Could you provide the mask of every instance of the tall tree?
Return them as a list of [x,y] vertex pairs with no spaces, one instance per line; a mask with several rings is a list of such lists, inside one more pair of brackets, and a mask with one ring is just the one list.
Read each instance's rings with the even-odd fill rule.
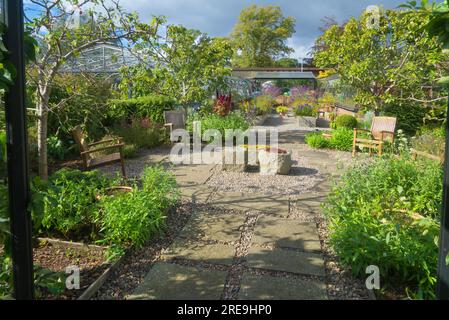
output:
[[235,50],[235,54],[233,60],[233,64],[238,67],[265,67],[274,65],[274,61],[281,57],[295,51],[287,45],[287,40],[295,33],[295,18],[291,17],[284,17],[280,7],[278,6],[262,6],[252,5],[242,10],[239,19],[232,32],[230,37]]
[[160,19],[155,17],[151,25],[140,23],[137,14],[124,12],[119,4],[119,0],[29,0],[34,10],[40,13],[27,21],[27,27],[32,30],[39,43],[39,50],[34,67],[35,72],[30,72],[29,76],[36,88],[36,113],[38,124],[38,131],[39,175],[46,180],[48,176],[47,149],[47,136],[48,114],[52,110],[49,101],[54,80],[63,65],[69,60],[77,56],[83,51],[107,42],[119,43],[124,39],[129,44],[142,36],[146,37],[155,35]]
[[124,68],[122,72],[124,80],[121,85],[124,93],[131,86],[134,95],[143,95],[154,93],[165,95],[176,99],[178,103],[183,105],[193,102],[202,102],[220,87],[225,85],[226,76],[231,76],[231,68],[230,61],[233,51],[227,40],[222,38],[212,38],[197,30],[188,29],[182,26],[170,25],[166,29],[166,33],[137,45],[136,49],[142,57],[146,57],[145,61],[136,67]]
[[355,100],[361,105],[379,112],[388,104],[406,105],[412,103],[424,104],[434,108],[436,103],[444,99],[440,92],[433,90],[438,79],[444,71],[444,66],[448,56],[442,50],[441,46],[434,38],[430,38],[424,28],[428,20],[415,12],[405,13],[398,10],[380,10],[379,26],[368,23],[372,17],[366,12],[358,19],[352,18],[342,26],[330,25],[318,39],[315,47],[314,60],[316,65],[321,68],[333,69],[341,76],[341,84],[351,87],[355,92]]
[[275,62],[275,65],[278,67],[292,68],[297,67],[300,65],[298,59],[286,57],[283,57]]

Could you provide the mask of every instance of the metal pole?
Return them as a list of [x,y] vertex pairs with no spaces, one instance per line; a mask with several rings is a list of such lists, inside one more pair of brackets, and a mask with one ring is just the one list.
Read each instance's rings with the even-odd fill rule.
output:
[[6,6],[6,25],[5,44],[10,52],[9,59],[14,66],[17,73],[13,83],[5,97],[5,108],[7,135],[8,177],[10,217],[12,240],[12,252],[15,299],[34,299],[31,221],[30,214],[27,209],[30,195],[29,188],[27,153],[27,142],[25,96],[25,72],[23,36],[24,29],[23,18],[23,0],[8,0]]
[[449,98],[448,100],[448,105],[446,125],[446,148],[445,152],[444,175],[443,199],[441,223],[440,248],[439,253],[439,257],[437,277],[438,281],[437,288],[437,298],[441,300],[449,300],[449,267],[446,263],[446,258],[449,253]]

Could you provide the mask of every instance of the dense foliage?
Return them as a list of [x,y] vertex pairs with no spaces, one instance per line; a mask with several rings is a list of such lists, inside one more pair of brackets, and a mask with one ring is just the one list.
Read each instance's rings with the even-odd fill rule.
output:
[[63,237],[72,240],[82,240],[88,242],[95,242],[115,246],[140,246],[157,232],[163,229],[167,211],[177,200],[176,182],[173,176],[160,167],[150,167],[145,169],[142,175],[142,187],[134,186],[132,192],[126,193],[109,193],[115,182],[96,171],[88,172],[66,169],[61,170],[52,175],[47,183],[36,179],[33,185],[34,190],[39,192],[33,199],[33,223],[37,234]]
[[421,126],[423,126],[428,111],[420,105],[415,104],[403,105],[387,104],[384,110],[383,115],[397,117],[397,129],[402,131],[409,135],[414,135]]
[[132,192],[112,197],[105,197],[101,202],[103,213],[102,226],[102,230],[105,234],[104,242],[116,245],[132,245],[138,247],[144,245],[146,241],[159,232],[164,229],[167,210],[176,203],[178,196],[176,189],[176,181],[174,177],[166,172],[160,167],[145,168],[142,177],[142,189],[136,189]]
[[344,175],[335,185],[325,204],[326,212],[330,220],[330,241],[343,264],[351,267],[354,274],[361,277],[365,276],[365,269],[372,264],[380,268],[383,287],[389,289],[401,288],[413,298],[434,298],[438,247],[439,217],[442,189],[442,169],[438,162],[420,161],[413,161],[406,157],[386,157],[358,164]]
[[132,89],[133,96],[137,97],[154,93],[171,97],[178,103],[184,106],[190,103],[201,102],[208,98],[217,90],[225,86],[226,77],[231,75],[230,60],[232,53],[232,49],[226,40],[219,38],[212,38],[202,32],[175,25],[168,25],[163,36],[159,35],[141,42],[135,48],[146,61],[136,66],[122,69],[121,74],[123,80],[120,85],[121,90],[124,96],[128,96],[129,89]]
[[306,143],[313,148],[322,149],[334,149],[342,151],[352,151],[354,132],[353,134],[353,130],[348,129],[343,127],[332,131],[331,138],[324,137],[322,132],[312,133],[306,135],[305,140]]
[[67,238],[75,239],[85,235],[95,240],[98,240],[98,231],[97,222],[99,218],[98,212],[99,208],[96,200],[96,196],[104,193],[105,189],[111,185],[111,182],[99,173],[95,171],[89,172],[84,172],[73,170],[63,169],[52,175],[47,183],[43,182],[35,181],[35,186],[40,192],[39,196],[43,198],[43,208],[42,212],[35,212],[34,219],[34,225],[37,231],[41,230],[53,234],[60,235]]
[[166,96],[156,95],[148,95],[132,99],[112,100],[108,101],[107,119],[108,117],[107,124],[113,124],[131,120],[133,118],[148,118],[154,122],[161,124],[164,124],[164,111],[170,110],[174,108],[175,102],[173,99]]

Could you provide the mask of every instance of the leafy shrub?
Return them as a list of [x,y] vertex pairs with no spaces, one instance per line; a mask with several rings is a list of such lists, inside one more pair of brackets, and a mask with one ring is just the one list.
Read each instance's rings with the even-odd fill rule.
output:
[[175,178],[160,167],[150,167],[145,169],[142,178],[142,190],[137,189],[132,192],[112,197],[105,197],[101,202],[103,210],[102,229],[105,235],[104,242],[121,246],[131,244],[137,247],[141,247],[149,239],[154,235],[160,232],[165,226],[165,219],[168,208],[176,203],[177,199],[176,184]]
[[348,129],[344,128],[340,128],[333,131],[332,132],[332,136],[330,140],[330,144],[331,148],[342,151],[351,151],[353,146],[353,139],[354,135],[353,130]]
[[271,113],[272,110],[275,102],[274,101],[273,97],[270,95],[262,95],[260,96],[259,96],[254,99],[254,103],[256,107],[258,116],[259,115],[265,115]]
[[164,111],[173,109],[175,105],[174,100],[165,96],[152,95],[150,96],[145,96],[137,98],[125,100],[110,100],[108,104],[109,106],[107,123],[111,125],[122,122],[124,119],[129,120],[134,117],[137,118],[148,118],[157,123],[164,123]]
[[443,156],[445,149],[445,139],[446,133],[444,127],[440,127],[436,128],[422,128],[417,136],[411,140],[412,147],[417,150],[438,156]]
[[[57,135],[66,145],[72,138],[70,129],[78,125],[83,125],[91,138],[98,141],[105,133],[104,126],[105,117],[107,113],[107,102],[112,96],[112,84],[111,80],[105,80],[104,77],[86,74],[60,74],[55,79],[55,84],[52,89],[49,103],[54,112],[49,112],[48,117],[48,129],[49,135]],[[30,97],[32,101],[36,97]]]
[[442,191],[442,168],[437,162],[421,161],[413,161],[406,157],[382,157],[369,162],[360,163],[346,173],[334,186],[324,205],[325,211],[330,221],[330,241],[341,262],[350,267],[355,275],[364,277],[366,266],[375,265],[380,268],[382,280],[386,287],[393,288],[399,284],[403,285],[409,294],[415,298],[433,298],[435,290],[437,258],[438,250],[437,241],[439,230],[439,213]]
[[416,104],[412,104],[408,105],[388,105],[385,109],[383,113],[386,116],[392,116],[397,118],[397,129],[403,130],[406,134],[410,135],[414,135],[419,128],[423,125],[426,114],[426,109],[420,105]]
[[111,182],[97,171],[86,172],[82,172],[78,170],[62,169],[51,176],[48,183],[41,182],[39,186],[35,186],[41,191],[39,193],[43,201],[43,213],[39,220],[35,214],[34,224],[36,228],[42,227],[44,231],[59,234],[66,237],[70,235],[76,238],[87,234],[93,238],[97,238],[98,226],[98,205],[96,202],[96,196],[103,193],[105,189],[111,185]]
[[323,149],[331,147],[330,146],[330,140],[323,137],[322,133],[313,133],[306,135],[305,140],[306,143],[313,148],[319,149]]
[[294,113],[296,116],[307,117],[313,117],[317,116],[317,112],[316,108],[310,105],[301,105],[294,108]]
[[352,129],[357,128],[358,124],[358,122],[356,118],[350,115],[341,115],[336,117],[336,128],[344,128],[354,130]]
[[223,139],[226,138],[225,130],[241,130],[244,132],[249,129],[250,126],[248,122],[240,113],[236,112],[231,112],[228,116],[224,117],[214,114],[209,115],[205,115],[195,114],[189,117],[187,123],[187,130],[193,133],[193,121],[201,121],[201,134],[203,135],[206,130],[213,129],[218,130],[221,134]]
[[[155,124],[144,124],[138,120],[134,120],[131,125],[127,124],[116,125],[112,129],[113,133],[118,136],[122,138],[127,145],[133,145],[138,148],[144,147],[149,148],[159,146],[164,143],[165,138],[165,134],[159,125]],[[131,149],[128,146],[128,153]]]
[[49,154],[51,158],[59,160],[64,160],[68,151],[66,147],[64,146],[63,141],[56,136],[55,137],[54,135],[47,138],[47,142],[48,154]]
[[351,151],[353,144],[353,131],[345,128],[341,128],[336,130],[333,130],[331,134],[331,138],[325,138],[321,132],[317,133],[311,133],[306,135],[305,140],[306,143],[313,148],[322,149],[328,148],[330,149],[334,149],[342,151]]

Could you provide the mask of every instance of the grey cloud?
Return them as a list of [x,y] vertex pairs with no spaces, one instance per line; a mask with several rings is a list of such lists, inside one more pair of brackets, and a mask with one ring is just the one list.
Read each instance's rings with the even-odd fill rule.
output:
[[285,15],[296,17],[296,33],[291,41],[292,45],[297,48],[304,47],[310,47],[319,33],[322,18],[326,16],[334,16],[340,23],[352,16],[357,16],[370,5],[376,4],[388,8],[394,8],[407,0],[317,0],[313,1],[307,0],[280,0],[276,1],[260,0],[164,0],[160,1],[136,0],[122,0],[122,4],[126,9],[138,11],[143,20],[149,19],[152,15],[163,15],[167,17],[169,23],[186,25],[186,27],[198,29],[213,36],[225,36],[229,34],[237,20],[239,14],[242,9],[250,4],[267,5],[280,5]]

